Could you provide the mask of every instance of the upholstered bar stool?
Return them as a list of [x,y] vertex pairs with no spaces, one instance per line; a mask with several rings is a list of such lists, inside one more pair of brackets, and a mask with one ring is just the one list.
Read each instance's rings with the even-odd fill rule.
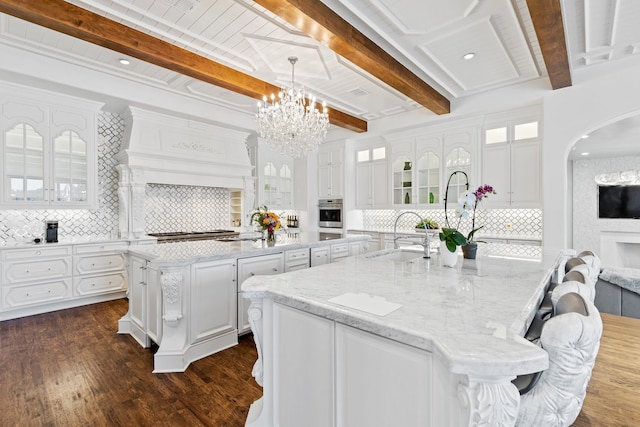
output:
[[558,299],[556,306],[556,315],[546,322],[541,333],[540,346],[549,354],[549,368],[542,372],[516,378],[513,382],[521,392],[520,408],[516,425],[523,427],[539,427],[570,426],[575,420],[581,410],[599,347],[602,333],[602,322],[597,308],[587,299],[574,292],[569,292]]

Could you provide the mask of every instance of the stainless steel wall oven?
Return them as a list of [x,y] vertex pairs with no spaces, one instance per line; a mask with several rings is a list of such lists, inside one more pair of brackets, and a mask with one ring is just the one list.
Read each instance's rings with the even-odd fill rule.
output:
[[324,199],[319,201],[319,227],[324,228],[342,228],[343,224],[343,204],[342,199]]

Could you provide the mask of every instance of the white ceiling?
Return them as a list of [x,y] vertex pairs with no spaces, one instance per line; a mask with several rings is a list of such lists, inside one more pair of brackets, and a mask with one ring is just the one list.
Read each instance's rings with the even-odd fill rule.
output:
[[[287,56],[296,56],[300,59],[295,68],[296,82],[335,108],[368,121],[424,108],[404,95],[384,84],[250,0],[69,0],[69,2],[276,85],[289,85],[292,71]],[[450,100],[545,77],[546,72],[525,0],[334,0],[322,1]],[[0,42],[34,51],[87,67],[114,74],[244,112],[255,112],[255,100],[135,59],[126,67],[117,62],[123,55],[3,14],[0,21]],[[640,61],[640,0],[562,0],[571,69],[574,76],[581,71],[629,58]],[[472,60],[463,60],[463,55],[470,52],[476,53]]]

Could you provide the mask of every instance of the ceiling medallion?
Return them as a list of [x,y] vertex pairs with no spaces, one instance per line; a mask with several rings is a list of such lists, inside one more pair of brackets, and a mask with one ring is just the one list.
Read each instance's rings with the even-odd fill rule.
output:
[[277,101],[274,94],[271,95],[269,103],[265,95],[262,102],[258,102],[258,112],[256,116],[259,134],[271,148],[285,155],[292,157],[301,157],[306,155],[320,144],[326,136],[329,125],[328,111],[325,102],[322,103],[322,111],[317,109],[315,96],[311,95],[307,98],[304,88],[296,89],[294,85],[294,68],[298,58],[294,57],[287,58],[292,66],[292,82],[290,88],[284,88],[279,92]]

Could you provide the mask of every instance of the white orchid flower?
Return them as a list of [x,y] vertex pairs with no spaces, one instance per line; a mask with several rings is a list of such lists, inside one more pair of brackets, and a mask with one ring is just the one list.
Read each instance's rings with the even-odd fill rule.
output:
[[473,210],[475,205],[476,199],[475,195],[471,193],[465,193],[459,198],[458,203],[460,207],[462,212],[463,218],[467,217],[469,211]]

